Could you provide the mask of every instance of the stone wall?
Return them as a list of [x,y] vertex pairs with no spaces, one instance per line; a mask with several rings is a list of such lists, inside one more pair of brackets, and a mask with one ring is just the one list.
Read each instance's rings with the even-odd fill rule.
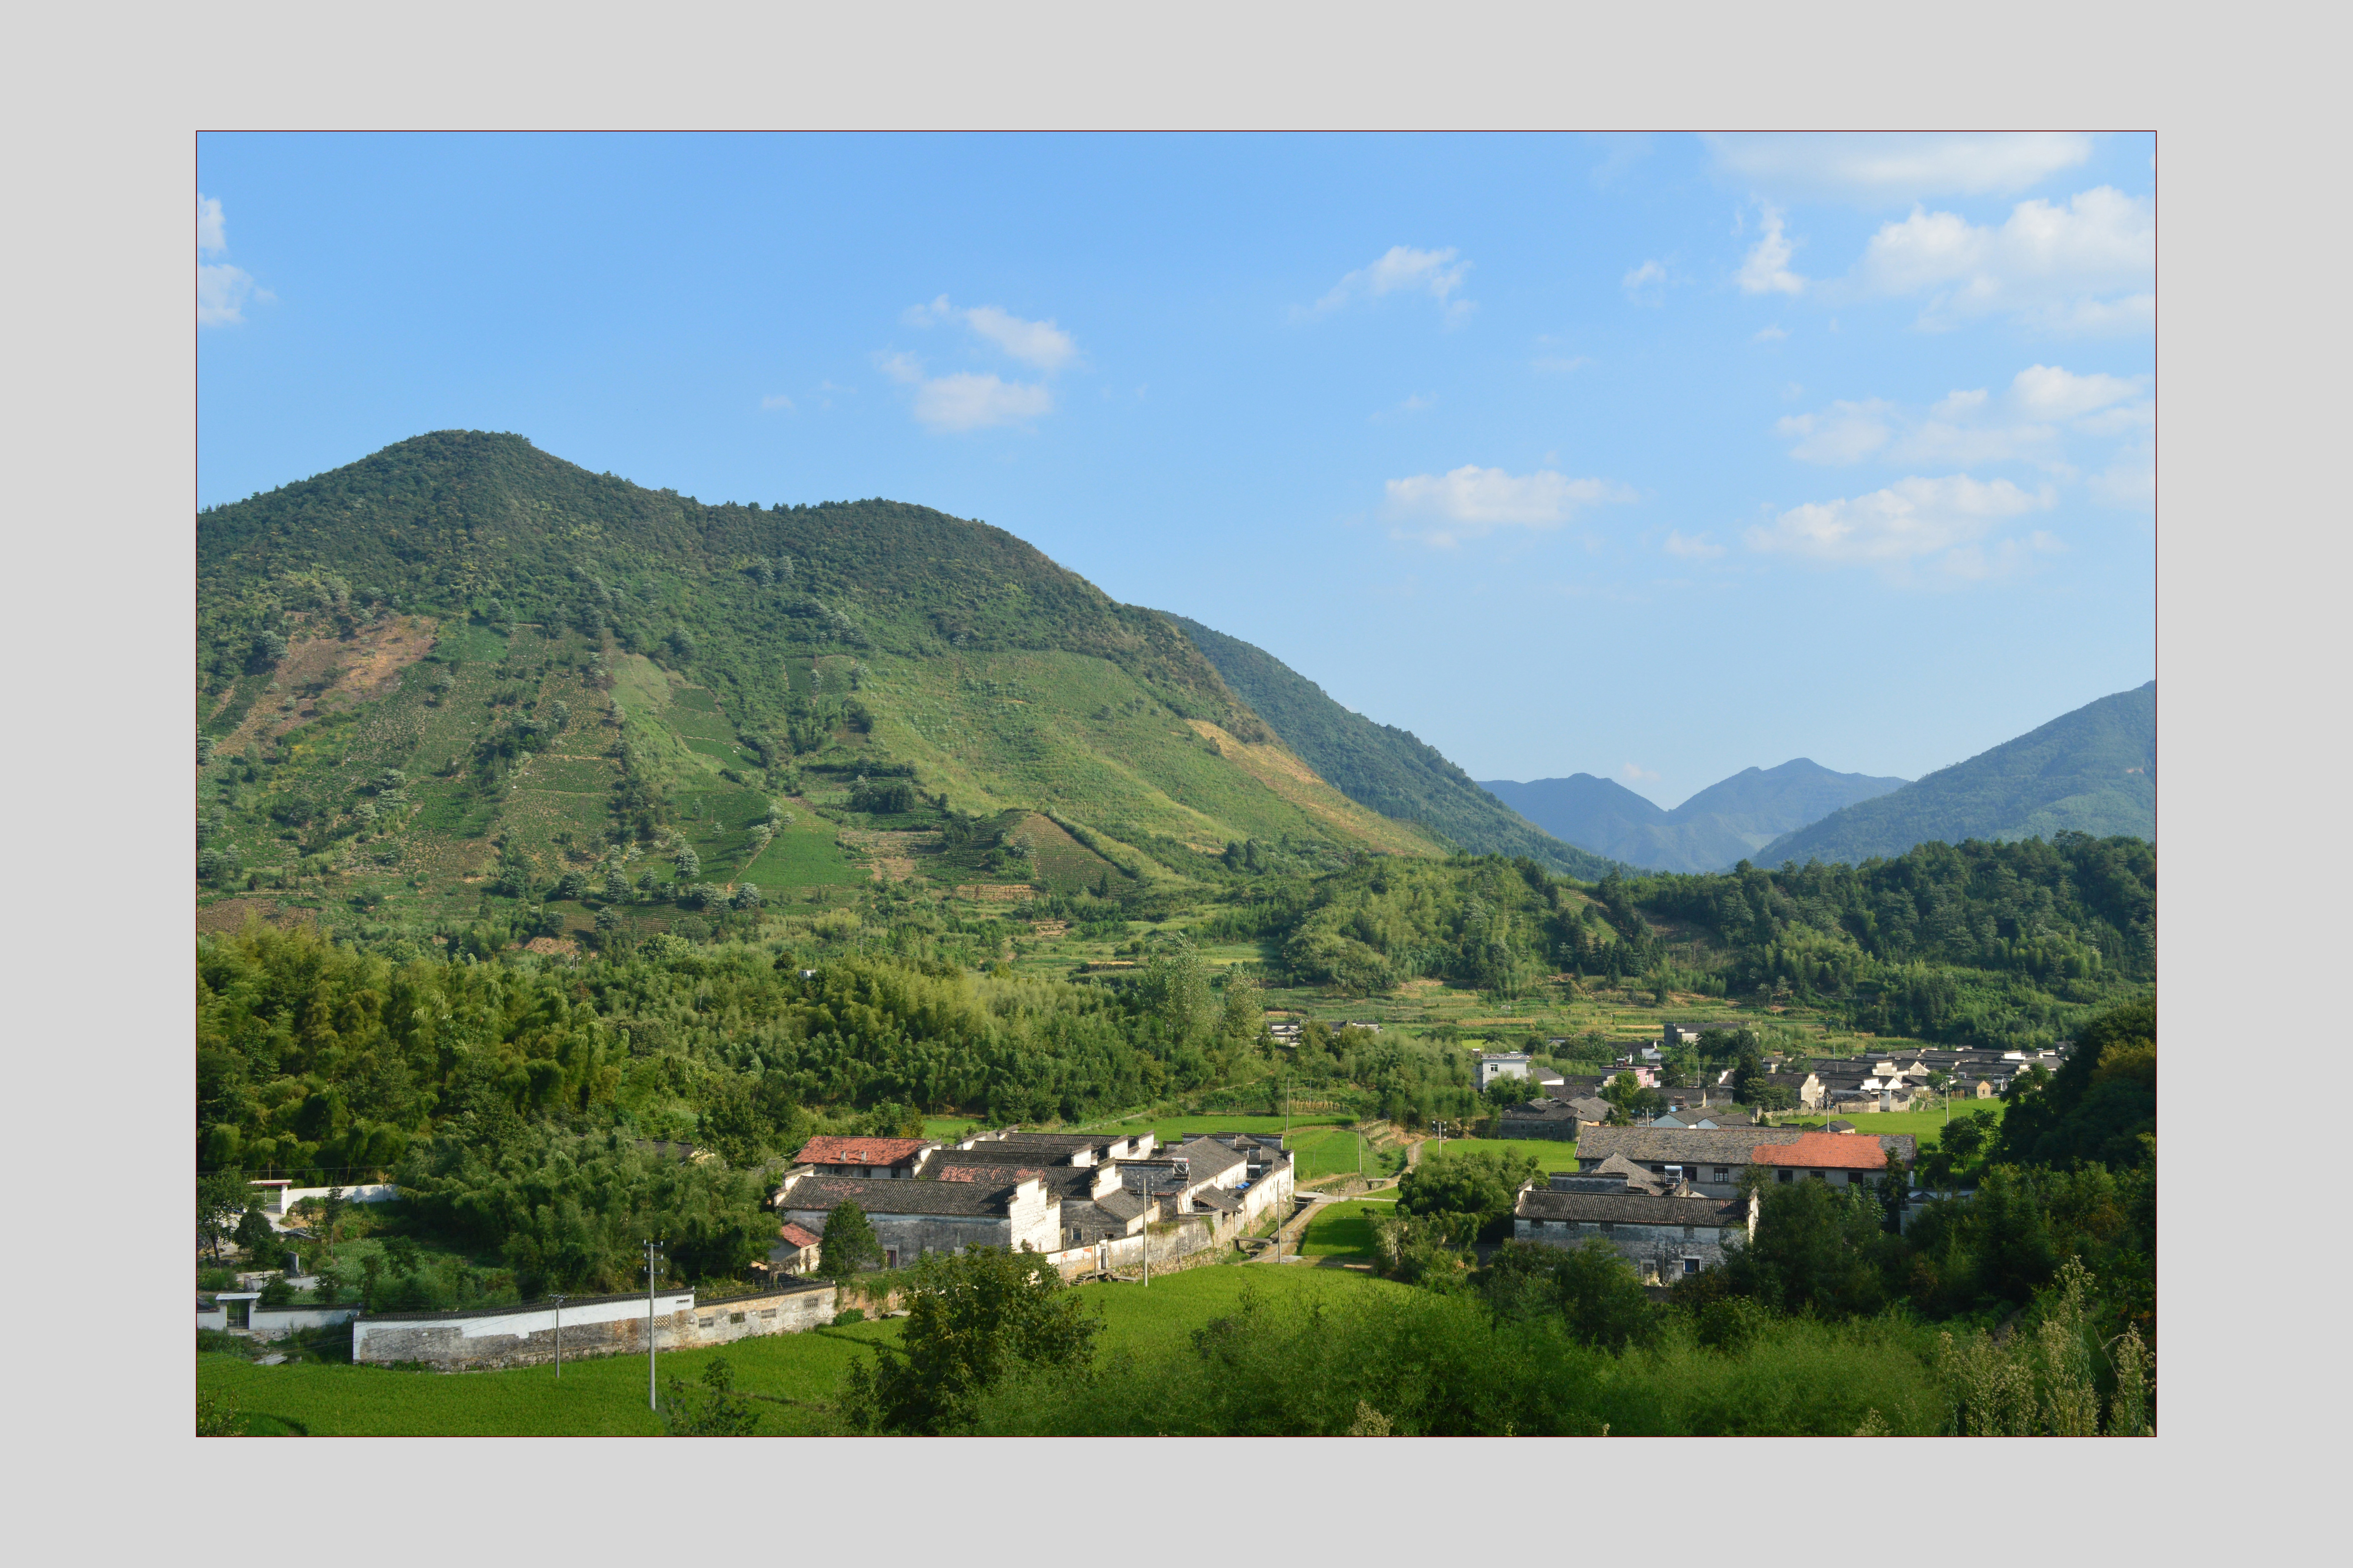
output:
[[[1013,1227],[1005,1215],[902,1215],[869,1214],[868,1217],[887,1257],[895,1252],[895,1267],[906,1267],[927,1252],[955,1253],[975,1247],[1013,1247]],[[831,1210],[794,1208],[788,1196],[778,1220],[795,1222],[821,1236]]]
[[1514,1239],[1572,1250],[1596,1238],[1609,1243],[1648,1280],[1654,1278],[1663,1285],[1684,1271],[1683,1259],[1697,1258],[1700,1270],[1715,1267],[1722,1261],[1724,1241],[1746,1234],[1742,1226],[1648,1225],[1617,1222],[1605,1230],[1599,1223],[1537,1221],[1523,1216],[1514,1218]]
[[[560,1310],[551,1301],[465,1312],[392,1314],[360,1318],[353,1325],[353,1361],[366,1363],[420,1363],[446,1372],[543,1364],[555,1359],[559,1310],[565,1359],[645,1352],[649,1306],[643,1292],[566,1300]],[[691,1289],[656,1292],[652,1304],[653,1343],[656,1350],[692,1349],[764,1334],[795,1332],[832,1321],[837,1292],[828,1282],[807,1282],[741,1297],[697,1303]]]

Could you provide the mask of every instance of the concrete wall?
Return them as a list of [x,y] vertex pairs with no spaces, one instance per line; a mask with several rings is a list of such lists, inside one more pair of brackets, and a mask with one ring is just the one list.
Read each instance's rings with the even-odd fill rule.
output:
[[[264,1212],[273,1215],[282,1215],[290,1211],[294,1205],[307,1198],[324,1198],[332,1189],[325,1187],[288,1188],[265,1188],[265,1194],[275,1193],[282,1194],[274,1205],[266,1194],[263,1200]],[[378,1203],[396,1200],[400,1194],[395,1184],[368,1184],[342,1188],[345,1200],[353,1203]]]
[[1240,1221],[1243,1228],[1255,1225],[1271,1205],[1287,1205],[1294,1194],[1295,1157],[1286,1153],[1280,1163],[1269,1169],[1261,1178],[1241,1195]]
[[[955,1253],[975,1247],[1015,1247],[1012,1226],[1003,1215],[896,1215],[871,1213],[867,1215],[887,1257],[895,1251],[897,1267],[905,1267],[927,1252]],[[780,1222],[794,1222],[821,1235],[831,1210],[796,1209],[788,1207],[780,1212]],[[1059,1202],[1053,1205],[1055,1226],[1059,1225]],[[1047,1240],[1050,1245],[1059,1238],[1050,1229]]]
[[[417,1362],[445,1372],[542,1364],[554,1360],[558,1308],[544,1301],[512,1309],[449,1314],[412,1314],[361,1319],[353,1325],[354,1363]],[[653,1338],[656,1350],[693,1349],[760,1335],[800,1331],[832,1321],[837,1293],[829,1283],[818,1282],[697,1304],[691,1290],[657,1291],[653,1300]],[[560,1309],[565,1358],[640,1352],[647,1349],[648,1301],[643,1293],[568,1301]]]
[[1617,1222],[1607,1235],[1597,1223],[1543,1221],[1515,1216],[1514,1239],[1571,1249],[1596,1238],[1609,1243],[1647,1279],[1664,1273],[1659,1283],[1668,1283],[1682,1271],[1682,1259],[1696,1258],[1702,1269],[1715,1267],[1722,1261],[1724,1241],[1745,1234],[1741,1226],[1643,1225]]
[[1205,1255],[1213,1256],[1243,1229],[1238,1219],[1207,1212],[1165,1221],[1135,1235],[1107,1238],[1088,1246],[1060,1250],[1047,1256],[1067,1279],[1101,1272],[1140,1273],[1147,1255],[1154,1271],[1180,1267]]
[[251,1309],[250,1327],[257,1339],[270,1340],[283,1338],[302,1330],[334,1326],[353,1321],[360,1311],[356,1306],[305,1306],[265,1307],[257,1300]]

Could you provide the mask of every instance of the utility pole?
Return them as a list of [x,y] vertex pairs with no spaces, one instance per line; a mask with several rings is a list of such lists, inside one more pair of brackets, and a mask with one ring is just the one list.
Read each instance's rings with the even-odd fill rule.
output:
[[647,1253],[647,1270],[649,1279],[648,1318],[649,1382],[649,1409],[658,1410],[658,1385],[656,1382],[656,1344],[655,1285],[659,1265],[659,1250],[667,1243],[648,1239],[644,1244]]
[[554,1304],[555,1319],[554,1322],[555,1342],[555,1376],[560,1381],[562,1363],[561,1308],[565,1299],[564,1295],[555,1295],[551,1298]]

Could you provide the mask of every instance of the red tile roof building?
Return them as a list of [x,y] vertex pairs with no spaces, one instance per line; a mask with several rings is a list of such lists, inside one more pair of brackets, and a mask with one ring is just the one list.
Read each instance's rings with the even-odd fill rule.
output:
[[1810,1131],[1792,1142],[1757,1146],[1751,1153],[1751,1163],[1761,1164],[1879,1173],[1885,1169],[1887,1152],[1878,1139],[1823,1131]]
[[799,1151],[797,1162],[837,1173],[871,1173],[880,1175],[912,1175],[923,1155],[940,1146],[936,1140],[824,1135],[811,1138]]

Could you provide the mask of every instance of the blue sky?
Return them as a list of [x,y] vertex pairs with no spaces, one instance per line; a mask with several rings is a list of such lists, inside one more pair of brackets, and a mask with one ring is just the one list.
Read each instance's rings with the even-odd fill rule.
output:
[[198,149],[199,502],[213,505],[335,467],[425,429],[514,430],[566,460],[714,501],[899,498],[1006,527],[1123,600],[1185,614],[1267,648],[1360,712],[1412,730],[1481,778],[1602,773],[1669,805],[1731,772],[1804,755],[1840,770],[1917,776],[2154,674],[2154,139],[2147,136],[203,136]]

